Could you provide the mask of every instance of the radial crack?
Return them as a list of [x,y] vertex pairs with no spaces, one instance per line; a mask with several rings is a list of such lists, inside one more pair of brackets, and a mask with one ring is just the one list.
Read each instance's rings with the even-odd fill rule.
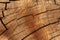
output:
[[6,26],[0,17],[0,20],[3,25],[5,29],[0,35],[0,36],[5,32],[7,31],[5,30],[8,30]]

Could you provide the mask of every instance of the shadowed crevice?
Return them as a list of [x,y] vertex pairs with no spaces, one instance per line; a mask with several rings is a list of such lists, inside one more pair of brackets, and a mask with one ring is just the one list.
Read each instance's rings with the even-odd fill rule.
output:
[[0,35],[0,36],[8,30],[6,26],[0,17],[0,20],[5,29]]

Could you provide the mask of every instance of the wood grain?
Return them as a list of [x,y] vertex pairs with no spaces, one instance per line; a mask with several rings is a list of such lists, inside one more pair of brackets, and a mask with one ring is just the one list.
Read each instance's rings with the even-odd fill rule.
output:
[[60,0],[14,0],[13,2],[13,0],[6,2],[3,0],[4,2],[1,1],[0,5],[1,3],[0,10],[0,40],[59,40],[60,38]]

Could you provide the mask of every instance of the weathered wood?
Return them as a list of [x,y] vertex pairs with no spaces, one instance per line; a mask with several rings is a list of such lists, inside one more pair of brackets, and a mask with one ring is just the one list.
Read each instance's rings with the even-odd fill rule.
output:
[[0,3],[1,4],[0,7],[1,11],[0,9],[0,16],[1,14],[0,19],[0,40],[59,40],[60,39],[59,35],[60,37],[60,2],[59,4],[60,0],[24,0],[14,1],[12,0],[7,3],[3,0],[4,3]]

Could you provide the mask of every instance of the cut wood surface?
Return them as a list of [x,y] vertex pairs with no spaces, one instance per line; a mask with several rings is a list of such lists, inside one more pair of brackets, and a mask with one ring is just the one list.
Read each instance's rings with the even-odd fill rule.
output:
[[7,1],[3,0],[0,0],[0,40],[60,40],[60,0],[5,0]]

